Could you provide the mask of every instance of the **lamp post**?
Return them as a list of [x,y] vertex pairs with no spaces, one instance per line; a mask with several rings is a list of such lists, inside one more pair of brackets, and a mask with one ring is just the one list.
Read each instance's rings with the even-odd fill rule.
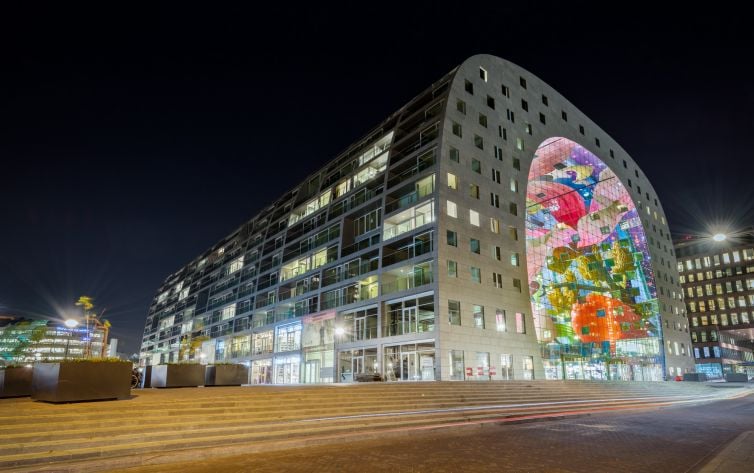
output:
[[66,342],[66,346],[64,356],[64,360],[68,360],[69,347],[70,341],[72,337],[73,329],[79,325],[78,321],[74,319],[67,319],[64,323],[65,326],[69,328],[68,335]]

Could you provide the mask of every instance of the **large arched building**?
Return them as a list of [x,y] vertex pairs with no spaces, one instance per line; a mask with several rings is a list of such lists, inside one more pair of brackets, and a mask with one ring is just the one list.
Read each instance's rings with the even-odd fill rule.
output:
[[593,122],[548,85],[524,69],[494,56],[477,54],[443,77],[326,165],[203,254],[166,279],[150,307],[141,350],[142,365],[189,359],[244,362],[251,367],[250,383],[300,383],[345,382],[380,376],[385,380],[586,379],[658,380],[693,370],[688,330],[667,221],[652,185],[630,156]]

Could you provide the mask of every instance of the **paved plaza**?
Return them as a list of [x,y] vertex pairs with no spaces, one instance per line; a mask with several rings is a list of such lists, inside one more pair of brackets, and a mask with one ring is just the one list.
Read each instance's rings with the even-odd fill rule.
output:
[[432,431],[409,431],[406,435],[362,442],[353,437],[345,437],[339,444],[163,465],[116,470],[120,473],[174,472],[189,473],[208,472],[380,472],[403,473],[436,472],[632,472],[705,472],[750,472],[754,437],[754,395],[704,404],[595,414],[563,420],[510,425],[490,424]]

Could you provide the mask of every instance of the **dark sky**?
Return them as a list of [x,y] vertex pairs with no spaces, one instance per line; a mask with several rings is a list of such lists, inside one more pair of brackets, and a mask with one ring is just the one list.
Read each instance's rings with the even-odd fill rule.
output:
[[511,60],[543,79],[585,112],[633,156],[655,186],[676,232],[705,232],[711,222],[722,221],[735,228],[752,224],[754,111],[753,36],[748,15],[734,10],[658,10],[656,4],[630,3],[620,9],[570,2],[548,6],[543,2],[504,2],[537,6],[494,6],[457,2],[451,11],[434,2],[375,6],[357,11],[355,2],[338,9],[318,3],[305,7],[199,10],[180,8],[160,11],[122,4],[122,10],[55,11],[5,12],[1,16],[0,85],[0,313],[53,316],[70,308],[80,294],[92,295],[129,353],[137,351],[148,305],[162,279],[199,254],[322,165],[434,81],[473,54],[490,53]]

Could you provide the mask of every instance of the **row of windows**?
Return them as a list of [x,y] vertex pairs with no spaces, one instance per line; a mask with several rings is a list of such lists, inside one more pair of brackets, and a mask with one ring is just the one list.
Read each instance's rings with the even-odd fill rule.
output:
[[728,296],[726,305],[726,298],[719,297],[715,299],[704,300],[700,301],[690,301],[687,303],[689,313],[703,312],[721,310],[741,308],[750,307],[754,307],[754,294],[751,294],[747,297],[742,295],[737,297]]
[[722,264],[740,263],[742,261],[750,261],[754,260],[754,249],[749,248],[741,250],[736,250],[729,252],[679,261],[677,268],[679,273],[687,271],[698,270],[715,266],[719,266]]
[[686,294],[689,298],[706,296],[721,295],[728,293],[749,291],[754,289],[754,279],[750,278],[748,279],[738,279],[734,281],[726,281],[723,288],[723,283],[715,283],[713,288],[713,283],[708,283],[703,285],[693,286],[686,286]]
[[[494,328],[497,332],[512,332],[522,334],[526,334],[526,325],[525,314],[521,312],[517,312],[509,315],[505,309],[495,308],[495,314],[494,325],[488,324],[485,317],[485,307],[482,305],[471,304],[471,311],[474,328],[484,329],[489,326]],[[448,300],[448,319],[449,325],[463,326],[462,319],[461,302],[456,300]]]
[[696,281],[700,281],[730,277],[737,275],[749,274],[754,273],[754,265],[745,267],[741,266],[730,267],[713,271],[709,270],[710,271],[684,274],[679,275],[679,280],[682,284],[691,283]]
[[[469,268],[470,280],[475,283],[482,284],[482,273],[480,267],[470,266]],[[458,278],[458,264],[456,261],[448,259],[447,262],[447,277]],[[500,273],[492,272],[492,285],[497,288],[503,288],[503,275]],[[512,278],[511,285],[516,291],[521,292],[521,280],[518,278]],[[513,254],[511,257],[511,264],[518,265],[518,254]]]
[[732,313],[728,314],[726,313],[705,315],[695,316],[691,317],[691,323],[692,327],[715,325],[725,326],[732,325],[745,324],[754,323],[754,314],[750,314],[746,312]]

